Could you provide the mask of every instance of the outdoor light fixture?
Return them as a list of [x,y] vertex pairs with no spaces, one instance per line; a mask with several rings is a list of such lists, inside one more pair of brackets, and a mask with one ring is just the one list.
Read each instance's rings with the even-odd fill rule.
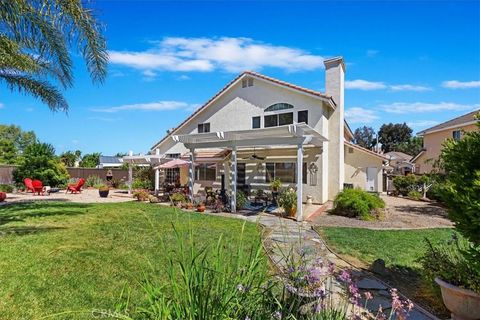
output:
[[312,186],[316,186],[317,184],[317,176],[318,168],[315,163],[312,162],[309,166],[310,178],[310,185]]

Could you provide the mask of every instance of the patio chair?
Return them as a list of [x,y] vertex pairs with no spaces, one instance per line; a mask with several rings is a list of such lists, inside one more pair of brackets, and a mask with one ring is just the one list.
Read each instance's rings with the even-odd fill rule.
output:
[[27,194],[29,192],[35,193],[35,190],[32,183],[32,179],[28,178],[25,178],[24,180],[24,184],[26,189]]
[[81,189],[85,182],[86,181],[82,178],[78,180],[77,184],[73,185],[73,184],[68,186],[66,192],[67,194],[70,191],[72,194],[81,193]]
[[37,195],[44,195],[45,191],[45,187],[43,185],[42,181],[38,180],[34,180],[33,179],[32,184],[34,190],[34,194],[37,193],[39,194]]

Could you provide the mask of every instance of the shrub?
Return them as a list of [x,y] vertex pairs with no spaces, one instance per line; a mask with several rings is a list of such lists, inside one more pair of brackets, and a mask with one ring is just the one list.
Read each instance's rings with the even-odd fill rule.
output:
[[171,201],[175,203],[183,203],[187,202],[187,199],[185,195],[179,192],[175,193],[170,196]]
[[151,185],[149,181],[145,181],[137,178],[133,180],[132,184],[132,188],[135,189],[151,189]]
[[363,220],[367,220],[379,218],[385,205],[384,201],[376,195],[368,193],[358,188],[353,189],[346,189],[340,192],[336,197],[334,201],[334,207],[332,212],[335,214],[350,217],[359,218]]
[[85,186],[88,187],[94,187],[95,185],[99,185],[104,183],[103,178],[102,180],[99,176],[93,175],[90,176],[89,175],[85,181]]
[[133,197],[137,199],[139,201],[146,201],[148,200],[150,195],[148,191],[144,190],[138,190],[133,193]]
[[154,188],[155,171],[150,167],[139,167],[135,169],[133,185],[137,185],[132,188],[136,189],[137,188],[153,190]]
[[418,191],[414,190],[412,190],[408,192],[407,196],[409,199],[416,200],[420,200],[422,198],[422,194]]
[[407,196],[409,192],[414,190],[418,191],[420,184],[415,175],[411,174],[404,176],[397,176],[393,178],[393,184],[396,189],[401,195],[406,196]]
[[14,181],[19,184],[22,184],[25,178],[37,179],[42,181],[44,185],[54,187],[66,183],[69,177],[68,173],[64,165],[55,154],[55,150],[52,145],[44,143],[33,143],[26,147],[22,156],[19,161],[19,165],[13,172]]
[[148,201],[151,203],[158,203],[159,201],[157,197],[153,195],[149,195],[148,197]]
[[426,239],[428,246],[427,253],[419,260],[423,267],[422,270],[423,275],[433,284],[436,277],[451,284],[480,293],[480,268],[478,268],[478,261],[476,264],[468,259],[469,254],[464,254],[470,250],[470,244],[465,238],[459,238],[455,233],[449,242],[434,245]]
[[448,208],[450,218],[455,222],[455,226],[457,230],[476,246],[480,248],[480,159],[480,122],[478,122],[479,131],[473,131],[464,134],[462,139],[457,141],[450,139],[444,143],[440,159],[442,166],[445,171],[446,185],[442,192],[442,197]]
[[240,209],[244,208],[248,201],[248,200],[244,192],[240,191],[237,191],[236,196],[236,209]]
[[13,185],[5,184],[0,184],[0,192],[11,193],[13,192],[14,188],[14,186]]

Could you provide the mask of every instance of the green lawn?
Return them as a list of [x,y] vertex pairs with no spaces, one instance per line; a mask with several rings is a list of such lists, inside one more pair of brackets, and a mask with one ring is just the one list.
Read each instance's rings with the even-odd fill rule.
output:
[[[243,222],[239,220],[178,211],[156,205],[139,203],[99,204],[82,204],[55,202],[39,202],[27,204],[19,204],[0,207],[0,319],[35,319],[64,311],[77,311],[81,313],[57,316],[53,319],[91,319],[91,309],[112,309],[119,299],[122,289],[127,285],[131,290],[131,302],[142,303],[145,298],[139,283],[146,275],[160,274],[165,270],[166,259],[165,253],[175,249],[175,237],[171,223],[181,230],[193,229],[196,242],[200,246],[214,244],[222,233],[228,245],[233,246],[240,235]],[[247,224],[244,236],[252,241],[260,236],[255,224]]]
[[381,278],[396,287],[413,299],[420,302],[426,308],[439,315],[447,315],[438,293],[421,277],[421,266],[417,260],[424,254],[426,247],[425,237],[433,243],[444,242],[451,238],[453,229],[398,230],[374,230],[355,228],[320,227],[316,230],[322,235],[333,250],[354,263],[359,260],[367,268],[375,259],[384,259],[389,274]]

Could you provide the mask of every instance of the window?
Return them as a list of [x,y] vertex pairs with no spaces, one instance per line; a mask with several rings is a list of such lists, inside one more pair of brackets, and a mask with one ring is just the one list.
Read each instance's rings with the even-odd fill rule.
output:
[[210,132],[210,123],[201,123],[203,124],[198,124],[198,133],[206,133]]
[[260,116],[257,116],[252,118],[252,129],[260,128]]
[[195,168],[195,180],[208,181],[215,181],[216,179],[216,164],[214,163],[201,163],[203,164],[198,164]]
[[253,84],[253,78],[246,78],[242,80],[242,88],[244,88],[253,86],[254,82]]
[[165,182],[170,183],[180,183],[180,168],[169,168],[165,169]]
[[460,140],[461,138],[461,131],[459,130],[454,130],[452,133],[453,139],[456,140]]
[[294,106],[290,104],[286,103],[277,103],[267,107],[264,111],[266,112],[271,111],[275,111],[287,109],[291,109],[295,107]]
[[298,121],[296,122],[300,123],[303,123],[308,124],[308,110],[303,110],[305,111],[298,111]]
[[180,153],[168,153],[170,154],[166,154],[166,158],[177,159],[175,158],[180,158]]
[[279,178],[282,183],[295,183],[296,179],[296,163],[266,163],[266,174],[265,178],[267,183]]
[[284,113],[280,114],[268,115],[264,117],[264,128],[271,127],[279,126],[283,125],[292,124],[293,122],[293,113]]

